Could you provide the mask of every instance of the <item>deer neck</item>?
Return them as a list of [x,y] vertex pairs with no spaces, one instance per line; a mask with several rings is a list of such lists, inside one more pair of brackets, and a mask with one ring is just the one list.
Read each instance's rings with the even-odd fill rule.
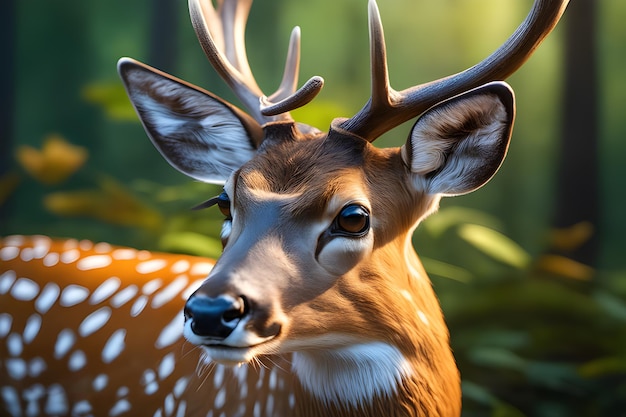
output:
[[[380,299],[386,299],[394,293],[397,302],[392,309],[384,305],[377,306],[373,303],[358,303],[368,305],[358,313],[379,316],[381,322],[388,323],[378,333],[382,336],[373,341],[351,344],[335,349],[297,352],[293,354],[292,368],[299,382],[298,408],[300,416],[442,416],[451,417],[460,415],[460,385],[459,374],[449,346],[449,337],[437,300],[430,283],[413,249],[399,241],[388,245],[378,255],[374,254],[372,265],[377,265],[388,272],[382,262],[402,262],[403,268],[399,268],[398,275],[385,280],[388,284],[371,289],[380,293],[388,293]],[[361,276],[353,285],[369,285]],[[367,275],[378,275],[377,267],[373,266]],[[394,259],[394,255],[405,259]]]

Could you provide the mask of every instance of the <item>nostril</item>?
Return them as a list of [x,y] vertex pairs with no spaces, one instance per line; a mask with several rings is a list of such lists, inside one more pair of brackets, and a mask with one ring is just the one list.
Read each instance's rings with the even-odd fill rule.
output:
[[190,296],[184,308],[184,313],[186,320],[191,320],[191,329],[196,335],[218,339],[224,339],[230,335],[248,311],[248,305],[247,300],[243,297],[234,298],[227,295],[223,295],[216,298],[210,298],[200,294]]
[[224,312],[222,316],[224,322],[230,322],[234,320],[243,318],[247,314],[248,308],[248,304],[246,299],[242,296],[239,296],[232,305],[232,308]]

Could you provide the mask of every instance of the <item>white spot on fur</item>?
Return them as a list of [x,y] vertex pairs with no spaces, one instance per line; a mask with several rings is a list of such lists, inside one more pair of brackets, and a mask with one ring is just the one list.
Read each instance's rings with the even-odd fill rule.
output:
[[37,378],[47,369],[47,365],[44,359],[40,357],[36,357],[31,359],[28,365],[28,373],[31,378]]
[[174,353],[169,353],[164,356],[159,365],[158,370],[158,376],[161,381],[171,375],[174,370],[175,366],[175,360]]
[[17,358],[9,358],[4,361],[5,368],[8,374],[12,379],[17,380],[22,380],[27,374],[27,367],[26,363],[23,359]]
[[171,393],[166,396],[164,403],[164,411],[166,416],[171,416],[174,410],[175,405],[175,401],[173,396]]
[[189,381],[189,378],[185,377],[180,377],[176,382],[173,391],[174,396],[177,398],[181,398],[181,397],[186,389]]
[[98,304],[105,300],[118,290],[121,285],[121,280],[117,277],[110,277],[99,285],[93,292],[90,298],[89,302],[93,305]]
[[206,276],[210,273],[213,268],[214,264],[207,262],[197,262],[193,264],[193,265],[190,272],[191,275],[195,275]]
[[109,244],[105,242],[99,242],[93,248],[95,252],[100,254],[109,253],[112,251],[112,246]]
[[111,300],[111,304],[114,308],[118,308],[122,306],[132,299],[138,292],[138,288],[136,285],[132,284],[117,293]]
[[155,347],[158,349],[161,349],[171,345],[175,342],[182,337],[183,327],[183,321],[184,323],[182,312],[175,316],[173,320],[164,327],[158,337],[155,343]]
[[25,414],[28,417],[40,416],[40,411],[39,404],[40,400],[44,398],[45,394],[45,387],[41,384],[36,384],[27,388],[22,391],[22,398],[27,402]]
[[13,319],[11,315],[7,313],[0,313],[0,338],[4,338],[10,332],[12,324]]
[[45,408],[45,412],[49,415],[65,415],[69,410],[68,402],[66,393],[62,385],[58,384],[52,384],[48,389],[48,394],[46,403]]
[[11,295],[16,299],[22,301],[29,301],[35,298],[39,293],[40,289],[38,284],[32,280],[27,278],[18,278],[15,283],[11,289]]
[[61,295],[59,302],[61,306],[66,307],[71,307],[78,304],[82,303],[89,295],[89,290],[83,286],[72,284],[70,284],[62,290]]
[[0,277],[0,295],[8,293],[11,287],[14,283],[16,279],[16,275],[14,271],[10,270],[9,270],[1,274]]
[[131,410],[132,407],[129,401],[125,399],[119,399],[110,410],[109,412],[109,416],[111,417],[115,417],[124,413],[130,410]]
[[111,309],[108,307],[102,307],[87,316],[81,323],[78,328],[78,332],[81,337],[86,337],[92,334],[103,327],[107,323],[111,317],[112,313]]
[[223,365],[217,364],[214,369],[213,372],[213,383],[215,388],[219,388],[222,386],[224,379],[225,374],[225,370]]
[[104,268],[108,266],[112,263],[112,258],[108,255],[94,255],[86,257],[79,260],[76,265],[78,269],[84,271],[96,269]]
[[174,274],[181,274],[185,272],[190,268],[190,264],[188,260],[183,259],[176,262],[171,266],[170,271]]
[[137,251],[133,249],[117,249],[113,251],[111,255],[114,260],[131,260],[136,258],[137,256]]
[[11,333],[8,337],[6,342],[7,344],[7,348],[9,355],[16,357],[21,355],[23,350],[23,344],[22,339],[20,335],[16,333]]
[[120,398],[125,397],[127,396],[129,392],[129,388],[126,386],[123,386],[119,387],[116,393],[117,397]]
[[23,336],[24,343],[28,344],[32,342],[39,332],[41,328],[42,320],[41,316],[37,314],[32,314],[28,319],[24,329]]
[[162,285],[162,279],[158,278],[157,278],[150,281],[143,285],[142,289],[142,293],[146,295],[150,295],[160,288]]
[[25,262],[30,262],[33,258],[34,260],[34,252],[33,248],[26,247],[28,248],[22,248],[20,255],[20,259]]
[[76,350],[70,355],[68,363],[68,367],[70,371],[74,372],[84,368],[87,362],[87,358],[85,354],[82,350]]
[[1,395],[5,406],[10,415],[17,416],[21,416],[21,402],[17,391],[14,387],[8,386],[3,386],[0,390]]
[[0,249],[0,260],[5,261],[10,261],[18,257],[20,250],[18,247],[12,246],[6,246]]
[[43,261],[43,265],[47,267],[51,267],[56,265],[59,262],[60,258],[59,254],[52,252],[54,253],[49,253],[44,257]]
[[188,283],[188,277],[185,275],[180,275],[168,285],[155,294],[152,300],[151,305],[152,308],[157,309],[161,307],[173,299],[183,290],[184,290]]
[[103,363],[111,363],[115,359],[122,353],[125,348],[125,343],[126,329],[117,329],[109,338],[105,344],[101,354]]
[[37,236],[33,238],[33,259],[41,259],[45,257],[48,253],[50,249],[51,243],[51,239],[45,236]]
[[[214,400],[214,405],[215,409],[221,409],[225,405],[226,399],[226,389],[223,387],[218,390]],[[272,414],[267,414],[270,415]]]
[[158,391],[159,387],[159,386],[158,382],[154,381],[146,385],[144,392],[148,395],[152,395]]
[[92,383],[92,385],[93,389],[97,392],[101,392],[102,391],[107,387],[109,379],[107,375],[105,374],[98,374],[94,379]]
[[47,313],[57,300],[60,293],[60,289],[58,285],[50,282],[45,285],[39,296],[35,302],[35,308],[39,313],[43,315]]
[[181,400],[179,404],[177,410],[176,417],[185,417],[186,413],[187,402],[185,400]]
[[73,346],[76,340],[76,337],[74,333],[71,329],[66,328],[60,331],[57,338],[54,349],[54,356],[56,359],[60,359],[64,357],[67,353]]
[[76,416],[77,415],[86,414],[91,412],[92,410],[92,406],[90,402],[86,400],[82,400],[76,403],[75,403],[73,407],[72,408],[72,415]]
[[148,301],[148,297],[145,295],[140,295],[135,301],[131,307],[130,316],[134,317],[138,316],[144,309],[146,306]]
[[78,244],[78,247],[83,251],[89,251],[93,246],[93,242],[92,242],[89,240],[83,239],[85,240],[81,240]]
[[160,259],[153,259],[148,261],[142,262],[136,265],[136,271],[141,274],[150,274],[158,271],[164,268],[167,264],[166,260]]
[[68,264],[72,263],[80,259],[80,251],[77,249],[71,249],[64,252],[60,255],[60,259],[62,263]]
[[419,310],[418,310],[417,314],[420,319],[425,325],[429,325],[429,321],[426,315],[423,311]]

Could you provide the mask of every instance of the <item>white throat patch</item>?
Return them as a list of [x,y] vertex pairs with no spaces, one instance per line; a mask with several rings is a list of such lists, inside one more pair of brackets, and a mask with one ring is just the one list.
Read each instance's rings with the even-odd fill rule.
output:
[[347,403],[354,407],[370,402],[374,397],[390,397],[397,393],[397,387],[402,383],[402,379],[411,376],[412,368],[410,364],[397,348],[382,342],[373,342],[325,351],[305,352],[294,352],[292,367],[304,388],[318,399],[327,404],[334,403]]

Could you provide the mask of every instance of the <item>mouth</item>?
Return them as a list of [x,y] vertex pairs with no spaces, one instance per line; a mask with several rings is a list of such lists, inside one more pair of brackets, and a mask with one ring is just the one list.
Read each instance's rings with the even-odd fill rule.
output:
[[189,319],[184,326],[183,335],[189,342],[202,348],[209,361],[232,365],[250,362],[254,357],[275,352],[278,342],[278,333],[267,337],[261,337],[252,332],[245,329],[245,325],[238,326],[228,337],[222,340],[217,340],[200,336],[193,332]]

